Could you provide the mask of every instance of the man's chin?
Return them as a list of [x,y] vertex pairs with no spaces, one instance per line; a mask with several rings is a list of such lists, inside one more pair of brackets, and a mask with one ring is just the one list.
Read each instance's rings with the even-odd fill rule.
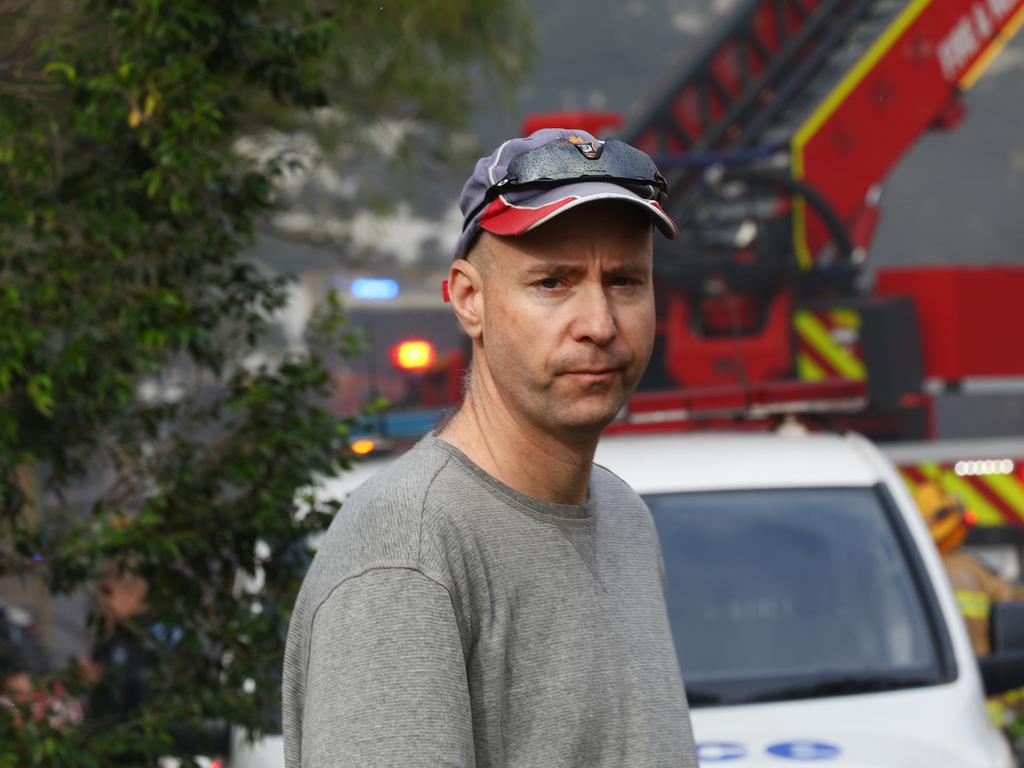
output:
[[558,413],[553,415],[558,427],[567,432],[581,436],[597,435],[615,419],[625,401],[620,404],[616,398],[616,402],[593,403],[593,404],[578,402]]

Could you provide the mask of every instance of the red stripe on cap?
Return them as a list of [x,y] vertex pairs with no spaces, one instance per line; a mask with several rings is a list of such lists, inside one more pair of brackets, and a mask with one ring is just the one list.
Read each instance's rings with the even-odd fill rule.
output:
[[671,227],[673,232],[669,239],[674,239],[678,238],[680,234],[680,230],[678,226],[675,222],[662,207],[657,201],[645,201],[645,204],[653,208],[655,208]]
[[500,235],[520,235],[526,232],[535,224],[576,199],[576,196],[570,196],[541,207],[533,209],[518,208],[507,205],[499,195],[482,213],[480,219],[480,226],[489,232]]

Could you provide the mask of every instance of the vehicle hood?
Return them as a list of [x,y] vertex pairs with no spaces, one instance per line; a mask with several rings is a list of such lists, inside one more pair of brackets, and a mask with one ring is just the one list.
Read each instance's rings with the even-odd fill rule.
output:
[[919,768],[926,765],[947,768],[975,768],[1012,765],[1007,744],[1001,734],[985,719],[983,706],[959,686],[947,685],[897,692],[730,707],[699,708],[691,713],[701,767],[712,768],[720,765],[732,768],[782,768],[786,765],[811,764],[840,768]]

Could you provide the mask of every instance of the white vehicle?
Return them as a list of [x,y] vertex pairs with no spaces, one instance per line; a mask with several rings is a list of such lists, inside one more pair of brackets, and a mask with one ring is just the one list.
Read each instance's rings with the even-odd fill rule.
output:
[[[660,533],[666,566],[668,607],[690,701],[701,766],[783,766],[800,762],[866,768],[1009,768],[1016,765],[1004,736],[987,719],[982,677],[939,557],[913,502],[892,464],[870,442],[858,436],[796,434],[623,435],[603,438],[595,460],[615,472],[647,500]],[[237,743],[233,768],[280,768],[284,761],[279,736],[250,747]],[[325,490],[342,497],[376,468],[370,463],[327,484]],[[1004,654],[998,661],[1017,678],[989,683],[992,690],[1022,684],[1021,663]],[[1024,627],[1017,603],[1001,617],[1010,629]]]
[[799,762],[880,768],[939,766],[946,768],[1003,768],[1015,765],[1006,739],[987,719],[981,673],[937,552],[910,495],[891,463],[868,441],[856,435],[717,434],[621,436],[601,442],[596,460],[616,472],[646,499],[658,526],[666,562],[669,610],[691,706],[701,766],[782,766]]

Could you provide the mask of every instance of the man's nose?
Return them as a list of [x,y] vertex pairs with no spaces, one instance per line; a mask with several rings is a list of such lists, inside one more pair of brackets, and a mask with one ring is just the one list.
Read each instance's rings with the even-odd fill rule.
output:
[[611,343],[617,336],[617,330],[612,308],[603,286],[595,285],[589,286],[578,294],[579,303],[576,309],[576,316],[573,327],[573,336],[576,341],[588,341],[599,346],[605,346]]

